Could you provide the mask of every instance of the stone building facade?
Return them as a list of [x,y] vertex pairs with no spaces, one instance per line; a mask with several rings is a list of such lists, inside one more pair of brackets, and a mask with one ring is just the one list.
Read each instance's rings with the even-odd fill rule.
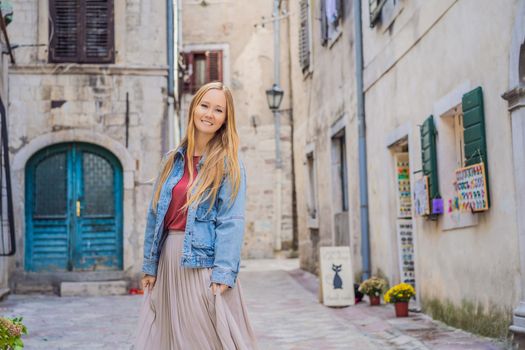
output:
[[[383,1],[362,1],[363,63],[369,209],[370,257],[372,274],[385,276],[392,285],[403,281],[416,285],[417,301],[413,306],[447,322],[474,330],[484,329],[484,335],[504,336],[511,321],[512,311],[522,299],[523,249],[517,249],[523,242],[519,221],[523,161],[521,149],[523,134],[519,117],[521,69],[523,50],[523,3],[519,1],[416,1],[389,0]],[[294,121],[294,148],[296,181],[298,190],[297,205],[301,266],[315,272],[318,267],[318,246],[348,244],[352,247],[354,274],[357,280],[364,269],[361,243],[357,134],[354,43],[352,2],[342,1],[342,19],[338,21],[333,9],[325,10],[333,1],[299,1],[291,5],[290,32]],[[455,171],[469,165],[483,163],[488,196],[471,203],[476,211],[467,208],[456,185],[459,181]],[[304,67],[301,32],[306,19],[310,18],[310,66]],[[343,231],[337,221],[341,211],[339,204],[346,197],[348,227]],[[337,137],[341,127],[345,127],[345,152],[341,152]],[[416,206],[415,197],[423,204],[425,192],[430,199],[426,206]],[[301,16],[301,5],[310,8],[309,17]],[[340,171],[339,161],[346,165],[347,171]],[[427,191],[423,188],[425,175],[428,179]],[[515,322],[521,317],[518,309]]]
[[[508,89],[509,54],[513,21],[518,2],[464,1],[395,1],[383,12],[381,22],[369,29],[369,10],[363,7],[364,77],[368,146],[368,163],[373,270],[382,269],[393,283],[401,281],[407,276],[416,286],[420,306],[427,312],[448,322],[472,329],[486,329],[486,334],[496,336],[506,333],[511,310],[518,301],[519,254],[517,250],[517,217],[514,189],[508,186],[513,183],[511,129],[506,106],[500,95]],[[481,207],[486,202],[489,210],[470,209],[462,205],[462,191],[455,187],[461,181],[455,172],[465,166],[484,163],[486,188],[474,194],[489,194],[478,201]],[[432,215],[417,215],[414,201],[417,183],[427,176],[429,181],[430,213],[438,211],[433,199],[442,200],[443,212]],[[412,231],[411,259],[404,259],[402,225]],[[397,202],[403,191],[412,197],[411,213],[402,216]],[[401,161],[408,168],[408,181],[400,182]]]
[[37,281],[46,281],[49,288],[56,288],[58,282],[66,280],[130,279],[140,274],[146,211],[162,154],[167,150],[172,132],[168,130],[167,83],[168,72],[166,1],[109,1],[100,3],[20,0],[13,3],[17,20],[8,28],[13,41],[22,45],[16,50],[16,65],[11,66],[9,75],[10,153],[12,161],[18,250],[9,267],[14,289],[30,288]]
[[183,134],[186,129],[188,107],[193,93],[200,84],[214,80],[222,80],[232,91],[235,103],[237,127],[239,132],[241,157],[245,163],[248,177],[247,186],[246,225],[243,253],[243,257],[258,258],[274,257],[274,252],[290,250],[293,244],[292,172],[291,153],[291,95],[289,75],[288,26],[287,17],[288,1],[280,1],[281,31],[280,41],[281,53],[280,67],[282,78],[280,84],[285,93],[281,108],[280,146],[283,163],[282,171],[276,171],[276,143],[274,119],[266,101],[265,90],[272,87],[274,74],[272,8],[272,1],[261,0],[251,1],[249,5],[241,1],[214,1],[184,0],[182,4],[182,49],[185,69],[181,102],[181,129]]
[[[355,100],[354,66],[352,57],[353,43],[353,27],[351,2],[341,2],[341,8],[337,9],[337,19],[330,26],[330,30],[322,28],[327,23],[318,19],[326,15],[325,2],[309,1],[295,1],[290,3],[290,33],[291,75],[293,95],[294,125],[294,160],[297,193],[297,222],[299,238],[299,254],[301,267],[313,272],[319,272],[318,255],[319,247],[323,246],[351,244],[353,256],[358,262],[361,256],[359,248],[360,241],[359,216],[352,214],[359,212],[358,185],[356,177],[358,162],[356,153],[349,151],[357,149],[357,129],[354,98]],[[353,264],[356,274],[360,264]]]

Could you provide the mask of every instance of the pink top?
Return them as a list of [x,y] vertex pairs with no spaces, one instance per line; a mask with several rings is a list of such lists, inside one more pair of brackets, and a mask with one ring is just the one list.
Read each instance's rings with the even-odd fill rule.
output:
[[[187,213],[187,209],[181,210],[186,202],[186,198],[187,190],[190,184],[189,172],[188,168],[189,162],[186,161],[183,175],[179,182],[174,187],[172,191],[172,198],[164,219],[164,228],[170,230],[185,231]],[[197,165],[201,156],[194,156],[193,158],[194,176],[194,180],[197,174]]]

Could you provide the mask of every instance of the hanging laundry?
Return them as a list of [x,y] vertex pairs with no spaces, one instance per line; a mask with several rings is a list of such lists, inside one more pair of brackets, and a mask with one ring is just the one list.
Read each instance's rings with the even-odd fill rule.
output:
[[326,9],[326,13],[327,19],[329,23],[334,23],[338,20],[340,15],[339,10],[340,12],[340,5],[339,7],[340,1],[336,0],[327,0],[325,1]]

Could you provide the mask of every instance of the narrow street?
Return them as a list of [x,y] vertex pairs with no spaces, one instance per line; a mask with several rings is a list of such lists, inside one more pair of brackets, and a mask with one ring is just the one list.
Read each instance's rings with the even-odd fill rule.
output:
[[[258,337],[260,349],[477,349],[504,349],[503,345],[440,324],[421,314],[413,314],[408,318],[395,318],[392,306],[371,307],[364,302],[352,307],[334,309],[318,304],[316,290],[319,281],[315,276],[298,269],[298,260],[245,260],[243,264],[240,279],[254,328]],[[141,296],[82,297],[61,297],[49,295],[10,295],[7,300],[0,304],[0,313],[9,316],[22,315],[30,333],[24,339],[26,349],[131,349],[136,325]]]

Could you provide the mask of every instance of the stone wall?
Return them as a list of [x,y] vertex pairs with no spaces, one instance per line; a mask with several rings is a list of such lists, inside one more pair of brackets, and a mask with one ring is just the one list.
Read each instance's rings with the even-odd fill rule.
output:
[[[157,174],[161,157],[167,149],[166,88],[167,82],[165,1],[115,1],[115,38],[116,58],[114,64],[99,65],[93,64],[52,64],[47,61],[47,35],[49,31],[47,17],[47,1],[27,1],[21,0],[13,3],[16,20],[8,27],[14,43],[33,45],[16,49],[17,64],[11,67],[9,79],[9,124],[11,157],[17,165],[13,174],[18,251],[11,265],[16,274],[24,274],[24,179],[25,161],[38,150],[53,143],[82,141],[99,145],[114,153],[124,169],[124,276],[131,277],[139,273],[142,266],[142,251],[146,212],[152,193],[152,181]],[[129,97],[129,139],[126,147],[126,97],[127,93]]]
[[[489,311],[491,304],[510,308],[517,302],[518,290],[517,276],[519,265],[515,205],[512,185],[513,181],[510,123],[506,103],[501,97],[508,87],[508,58],[516,1],[511,0],[497,3],[489,1],[401,2],[401,8],[390,28],[378,26],[372,29],[367,27],[368,9],[363,9],[363,34],[365,45],[365,79],[371,226],[373,268],[384,270],[394,284],[399,282],[399,272],[396,230],[396,197],[393,149],[387,147],[398,138],[407,137],[413,179],[421,175],[415,171],[421,170],[421,151],[419,127],[429,115],[433,115],[437,131],[437,164],[439,188],[445,202],[445,213],[432,220],[414,216],[416,285],[422,299],[436,299],[459,305],[464,299]],[[468,213],[454,214],[456,223],[452,220],[447,204],[452,187],[453,171],[459,167],[454,149],[454,136],[450,134],[446,113],[453,107],[461,103],[461,95],[479,86],[483,89],[491,206],[488,211],[473,215]]]
[[[299,241],[299,252],[301,267],[312,272],[318,272],[319,267],[318,254],[319,247],[335,245],[337,229],[341,228],[345,241],[350,243],[352,252],[354,273],[359,276],[361,267],[358,188],[357,129],[355,110],[355,90],[353,48],[353,26],[351,2],[343,2],[342,20],[339,26],[339,31],[324,47],[321,43],[321,31],[319,19],[321,15],[320,2],[310,1],[312,53],[310,66],[304,73],[299,63],[299,37],[300,13],[299,2],[290,2],[290,33],[291,75],[293,92],[295,176],[296,180]],[[347,211],[341,211],[339,200],[341,196],[338,177],[333,164],[339,161],[332,144],[332,136],[344,129],[346,140],[346,166],[348,170],[347,178],[349,199]],[[316,204],[309,203],[310,187],[310,178],[307,167],[307,154],[311,151],[314,158],[314,186],[316,194]],[[308,205],[317,207],[317,222],[312,223],[308,214]],[[341,220],[342,216],[346,216],[347,220]]]
[[[280,194],[276,192],[277,173],[275,169],[275,137],[274,120],[266,101],[265,90],[271,88],[273,81],[273,49],[272,2],[260,0],[250,2],[249,6],[242,1],[226,2],[211,2],[203,7],[201,1],[183,1],[183,50],[187,52],[193,50],[222,49],[224,56],[224,82],[229,85],[234,95],[237,125],[241,143],[241,154],[246,166],[248,176],[247,189],[246,230],[243,253],[243,257],[261,258],[273,256],[275,250],[280,250],[279,245],[285,250],[291,248],[293,237],[291,138],[290,114],[291,98],[289,75],[288,29],[286,19],[281,22],[281,86],[286,93],[280,108],[287,111],[281,112],[281,150],[284,168],[282,174],[282,189]],[[187,109],[191,96],[185,93],[182,103],[182,119],[186,121]],[[283,9],[287,9],[287,1],[282,2]],[[277,213],[279,205],[282,209],[280,216]],[[280,221],[280,234],[277,226]]]

